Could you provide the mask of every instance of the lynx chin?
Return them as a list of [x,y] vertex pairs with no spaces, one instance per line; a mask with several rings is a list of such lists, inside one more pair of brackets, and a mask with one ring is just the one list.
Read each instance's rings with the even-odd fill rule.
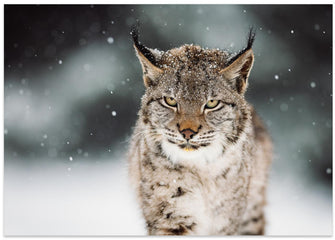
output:
[[205,49],[195,45],[185,45],[165,51],[148,48],[139,42],[137,29],[133,27],[132,34],[135,50],[143,70],[143,78],[146,91],[142,99],[137,121],[131,141],[128,156],[129,176],[134,187],[145,219],[148,235],[225,235],[264,234],[265,226],[264,209],[267,178],[272,156],[272,147],[271,140],[262,122],[251,105],[245,99],[244,94],[247,88],[249,75],[254,61],[252,47],[255,37],[254,31],[250,30],[246,47],[237,54],[217,49]]

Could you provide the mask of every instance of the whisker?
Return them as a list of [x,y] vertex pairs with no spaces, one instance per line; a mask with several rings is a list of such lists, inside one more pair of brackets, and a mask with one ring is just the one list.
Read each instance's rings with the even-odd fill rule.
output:
[[165,130],[171,132],[175,133],[177,131],[167,128],[165,128]]
[[196,139],[200,139],[198,140],[203,139],[210,139],[216,136],[214,135],[210,135],[212,136],[200,136]]

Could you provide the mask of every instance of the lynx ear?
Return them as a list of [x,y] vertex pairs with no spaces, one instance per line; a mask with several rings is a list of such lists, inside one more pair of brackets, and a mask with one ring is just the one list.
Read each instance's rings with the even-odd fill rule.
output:
[[254,56],[253,52],[251,48],[255,38],[255,33],[254,33],[252,28],[251,27],[249,34],[248,43],[247,47],[229,61],[228,66],[219,72],[226,78],[226,79],[232,83],[233,88],[237,90],[238,93],[243,94],[246,90],[248,83],[248,78],[253,65],[254,60]]
[[138,38],[138,29],[133,27],[131,34],[133,38],[135,51],[138,58],[141,64],[143,72],[143,78],[145,86],[148,87],[156,84],[157,79],[163,72],[163,70],[158,67],[157,66],[157,59],[159,56],[159,51],[150,49],[139,43]]
[[221,73],[227,80],[231,81],[231,82],[238,92],[243,94],[245,91],[247,87],[248,83],[248,79],[251,69],[253,65],[254,59],[253,51],[251,49],[249,50],[248,50],[240,56],[232,63],[227,67],[220,71],[220,75]]

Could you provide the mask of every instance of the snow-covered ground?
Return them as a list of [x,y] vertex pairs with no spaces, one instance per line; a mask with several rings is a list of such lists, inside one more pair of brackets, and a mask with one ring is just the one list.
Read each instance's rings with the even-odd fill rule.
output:
[[[128,185],[126,166],[124,161],[83,162],[79,159],[74,159],[70,163],[60,162],[52,164],[48,162],[23,166],[6,162],[5,169],[4,202],[4,231],[6,236],[13,235],[68,235],[145,235],[144,222],[135,201],[135,197]],[[332,235],[332,201],[331,194],[321,187],[312,186],[308,187],[296,179],[278,177],[274,174],[270,181],[267,210],[266,215],[268,224],[266,234],[274,236],[285,235]]]

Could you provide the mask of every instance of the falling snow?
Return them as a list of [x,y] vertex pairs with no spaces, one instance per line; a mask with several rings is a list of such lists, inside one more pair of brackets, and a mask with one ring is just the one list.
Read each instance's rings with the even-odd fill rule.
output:
[[315,82],[311,82],[310,85],[311,88],[315,88],[316,87],[316,83]]
[[280,78],[278,77],[280,76],[276,75],[273,77],[277,80]]
[[114,42],[114,38],[112,37],[108,37],[107,40],[108,43],[111,44]]
[[116,111],[113,111],[111,112],[112,116],[116,116],[117,115]]
[[61,60],[59,60],[58,63],[61,64],[64,62]]

